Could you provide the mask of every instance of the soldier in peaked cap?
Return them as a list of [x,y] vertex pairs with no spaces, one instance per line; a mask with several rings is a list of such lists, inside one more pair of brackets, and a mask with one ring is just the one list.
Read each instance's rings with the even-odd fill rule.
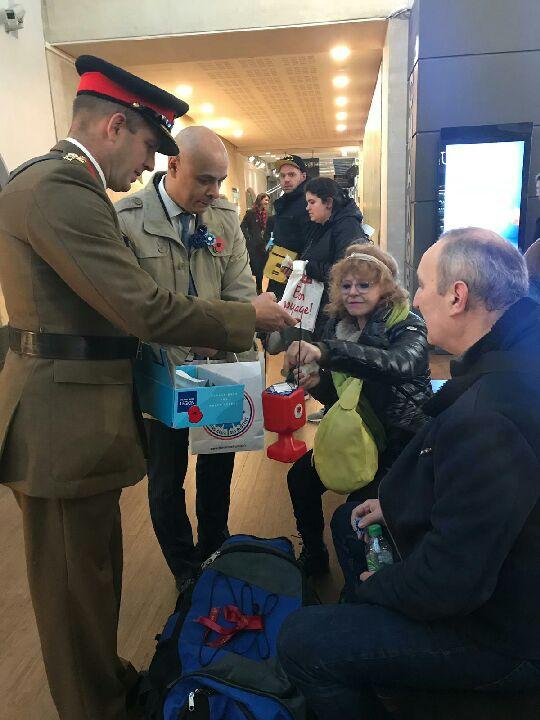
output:
[[118,657],[116,644],[122,569],[122,553],[119,499],[122,488],[137,483],[145,473],[142,444],[133,403],[132,364],[139,338],[165,345],[210,346],[234,352],[250,348],[254,331],[281,328],[291,320],[268,294],[249,302],[206,301],[179,295],[159,287],[138,263],[124,241],[106,187],[122,192],[145,170],[153,169],[155,151],[178,154],[170,133],[174,118],[186,112],[188,106],[173,96],[98,58],[83,56],[76,63],[81,79],[69,136],[45,156],[31,160],[15,170],[0,197],[0,277],[10,321],[10,348],[0,380],[0,479],[11,488],[22,511],[28,578],[50,689],[61,720],[126,720],[126,697],[137,676],[132,666]]

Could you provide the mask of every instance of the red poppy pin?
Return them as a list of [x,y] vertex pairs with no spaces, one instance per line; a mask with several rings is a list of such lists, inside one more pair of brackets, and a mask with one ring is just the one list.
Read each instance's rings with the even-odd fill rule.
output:
[[214,248],[217,253],[221,253],[223,251],[224,247],[224,242],[223,238],[219,237],[215,237],[215,239],[213,243]]
[[188,416],[189,422],[195,424],[200,422],[203,418],[203,414],[200,409],[197,405],[194,405],[189,408],[188,412]]

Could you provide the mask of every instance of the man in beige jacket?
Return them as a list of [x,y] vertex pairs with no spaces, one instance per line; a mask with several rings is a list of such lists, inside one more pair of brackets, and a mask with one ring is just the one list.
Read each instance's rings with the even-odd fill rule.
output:
[[[182,130],[175,138],[179,148],[178,156],[170,158],[167,173],[155,173],[144,190],[123,199],[116,205],[121,229],[140,264],[162,288],[195,296],[208,300],[236,300],[252,301],[256,295],[244,238],[240,228],[236,206],[219,196],[220,186],[228,171],[228,156],[224,145],[217,135],[207,128],[194,126]],[[151,418],[148,422],[149,444],[148,478],[150,511],[156,535],[179,590],[204,558],[213,553],[228,535],[227,523],[235,453],[198,456],[196,471],[198,543],[195,548],[191,525],[187,514],[183,487],[188,461],[188,430],[170,428]],[[166,351],[171,370],[195,356],[214,355],[215,351],[203,348],[167,346]],[[217,238],[211,246],[205,243],[204,235]],[[258,356],[252,352],[250,360]]]

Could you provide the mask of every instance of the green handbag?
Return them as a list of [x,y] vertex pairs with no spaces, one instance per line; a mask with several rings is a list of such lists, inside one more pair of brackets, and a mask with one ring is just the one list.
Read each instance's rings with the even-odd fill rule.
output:
[[[384,428],[367,399],[361,395],[363,380],[337,372],[332,372],[332,377],[339,399],[324,416],[315,435],[313,451],[313,463],[318,474],[325,487],[341,494],[348,494],[370,483],[374,478],[378,468],[378,456],[386,447],[386,434]],[[394,306],[385,321],[386,327],[390,328],[408,318],[409,306],[407,301]]]
[[[338,373],[332,373],[334,382],[338,395],[338,400],[324,416],[315,435],[313,451],[313,461],[317,472],[325,487],[341,494],[348,494],[368,484],[373,480],[378,468],[379,449],[383,449],[385,444],[385,432],[368,402],[361,398],[363,380]],[[370,415],[369,424],[373,432],[368,427],[361,414],[363,409],[363,416]],[[378,436],[379,444],[374,440],[374,435]]]

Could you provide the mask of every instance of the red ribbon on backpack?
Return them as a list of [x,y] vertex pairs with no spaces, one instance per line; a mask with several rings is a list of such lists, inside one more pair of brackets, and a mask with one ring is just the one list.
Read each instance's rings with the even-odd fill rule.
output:
[[[216,622],[219,615],[220,608],[212,608],[208,617],[200,617],[193,620],[207,628],[205,635],[205,643],[208,647],[217,648],[221,647],[230,641],[234,636],[240,632],[249,630],[262,632],[264,629],[264,618],[260,615],[247,615],[240,610],[237,606],[231,605],[223,606],[223,615],[225,620],[230,623],[235,623],[230,627],[224,627]],[[221,636],[211,642],[206,642],[210,632],[214,632]]]

